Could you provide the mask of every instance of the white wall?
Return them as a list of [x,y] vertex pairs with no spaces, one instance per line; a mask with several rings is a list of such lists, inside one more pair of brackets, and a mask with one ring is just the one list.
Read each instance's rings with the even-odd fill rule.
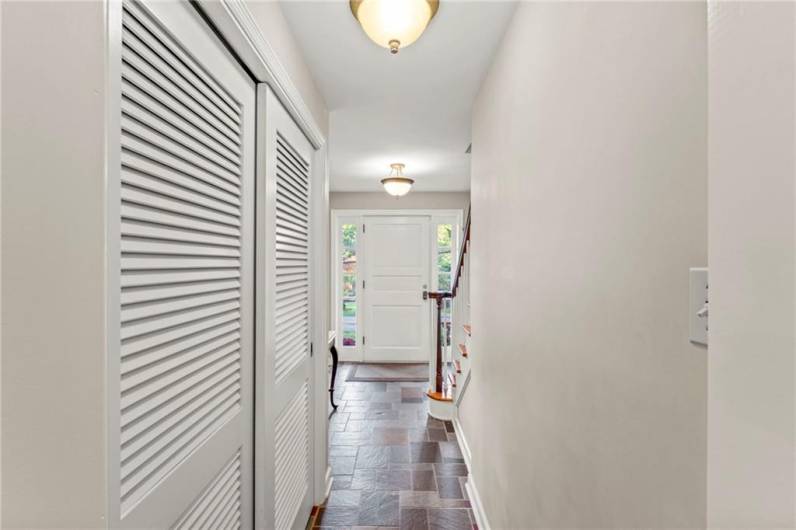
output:
[[709,14],[709,187],[710,345],[709,350],[708,524],[716,528],[796,528],[794,473],[794,416],[795,323],[794,210],[794,96],[794,33],[796,10],[793,3],[713,2]]
[[472,454],[472,475],[492,528],[701,527],[705,524],[706,486],[706,350],[688,342],[688,268],[707,263],[706,116],[706,7],[704,3],[660,2],[572,3],[521,3],[475,102],[473,119],[471,292],[473,336],[472,378],[460,416]]
[[284,16],[279,2],[275,0],[245,0],[247,6],[269,44],[273,48],[293,83],[297,88],[323,134],[328,137],[329,114],[323,97],[316,86],[314,80],[295,39]]
[[466,210],[469,204],[470,198],[469,192],[411,192],[406,196],[398,198],[390,196],[385,192],[332,192],[330,195],[331,209],[444,209],[457,209]]
[[105,526],[106,498],[105,465],[105,333],[104,329],[105,223],[105,9],[101,2],[1,2],[2,13],[2,274],[3,352],[2,391],[3,528],[89,528]]

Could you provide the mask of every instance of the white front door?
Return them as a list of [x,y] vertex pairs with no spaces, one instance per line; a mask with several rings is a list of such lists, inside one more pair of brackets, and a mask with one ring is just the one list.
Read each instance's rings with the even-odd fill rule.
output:
[[423,300],[422,292],[428,288],[430,267],[429,260],[431,249],[429,234],[430,216],[366,216],[364,222],[364,262],[366,270],[364,281],[364,331],[363,342],[365,362],[427,362],[430,358],[430,344],[429,339],[430,323],[429,302]]
[[255,400],[256,427],[255,478],[256,514],[254,527],[280,530],[305,528],[311,510],[312,452],[311,374],[310,267],[310,186],[312,147],[267,85],[258,85],[257,254],[257,344]]

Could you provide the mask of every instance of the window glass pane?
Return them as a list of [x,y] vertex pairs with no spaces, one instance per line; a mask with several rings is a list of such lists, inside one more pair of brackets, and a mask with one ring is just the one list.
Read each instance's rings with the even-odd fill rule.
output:
[[436,263],[438,279],[437,285],[438,291],[450,291],[451,287],[451,282],[452,240],[452,235],[453,225],[449,224],[441,224],[437,226],[437,248]]
[[439,273],[447,272],[451,272],[451,254],[450,250],[440,250],[437,257],[437,263]]
[[451,248],[452,224],[440,224],[437,228],[437,238],[438,248]]
[[343,323],[343,346],[356,346],[356,302],[353,300],[343,300],[342,305],[342,309],[343,315],[342,319]]
[[356,334],[355,330],[345,328],[343,332],[343,346],[356,346]]
[[451,277],[450,273],[440,273],[438,277],[439,291],[451,291]]
[[343,286],[342,293],[343,297],[356,297],[356,275],[344,274],[343,277]]
[[344,318],[356,318],[356,300],[343,300],[343,314]]
[[342,227],[342,240],[344,248],[355,248],[356,244],[357,232],[356,225],[352,224],[343,224]]
[[341,257],[342,263],[342,328],[342,344],[349,347],[356,346],[357,324],[356,286],[357,282],[357,254],[356,250],[357,240],[357,224],[343,224],[341,228],[342,253]]
[[344,274],[351,274],[356,273],[357,265],[356,251],[351,249],[344,249],[342,259],[342,268]]

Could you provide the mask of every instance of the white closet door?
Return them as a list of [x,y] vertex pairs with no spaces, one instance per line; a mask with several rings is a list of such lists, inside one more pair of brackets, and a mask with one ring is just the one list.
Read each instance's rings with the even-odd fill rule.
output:
[[124,1],[122,13],[120,170],[118,180],[108,183],[119,194],[118,259],[118,283],[118,350],[110,352],[109,417],[111,526],[129,528],[251,528],[253,516],[253,324],[255,86],[190,3],[170,1]]
[[279,530],[305,527],[311,509],[312,439],[310,336],[310,184],[312,147],[267,86],[258,85],[257,291],[258,295],[257,340],[258,345],[256,410],[257,424],[256,442],[257,450],[255,492],[257,511],[256,522],[257,528],[275,528]]

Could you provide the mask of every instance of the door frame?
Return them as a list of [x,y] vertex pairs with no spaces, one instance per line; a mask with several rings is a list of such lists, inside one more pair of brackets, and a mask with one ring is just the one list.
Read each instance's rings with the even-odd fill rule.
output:
[[[339,235],[341,224],[357,223],[358,243],[363,234],[361,227],[365,218],[374,216],[395,217],[428,217],[430,226],[434,226],[442,221],[454,219],[457,226],[462,226],[464,209],[392,209],[388,210],[370,209],[332,209],[329,237],[331,244],[329,270],[332,277],[328,279],[331,293],[328,311],[331,318],[331,325],[337,337],[342,337],[342,323],[340,310],[342,299],[342,265],[340,259],[342,249]],[[344,347],[338,339],[338,350],[341,361],[352,362],[364,362],[364,350],[361,346],[361,338],[364,325],[362,314],[364,295],[362,289],[357,289],[356,299],[357,307],[357,341],[355,347]],[[433,266],[434,260],[429,260],[429,274],[430,288],[436,286],[437,271]],[[364,276],[367,264],[358,261],[357,268],[358,283]],[[433,230],[429,230],[429,240],[433,242]],[[358,258],[363,254],[358,246],[357,251]],[[454,230],[455,236],[459,230]],[[454,243],[454,249],[459,247]]]
[[[331,489],[331,469],[328,464],[327,446],[328,428],[328,365],[326,352],[330,330],[328,272],[326,265],[329,261],[329,180],[327,158],[327,138],[271,45],[257,24],[246,3],[241,0],[198,0],[193,5],[205,18],[249,74],[255,84],[267,83],[314,149],[313,157],[311,205],[311,237],[314,241],[315,255],[310,273],[314,288],[311,297],[311,341],[314,352],[311,371],[313,450],[312,461],[313,505],[323,504]],[[105,319],[105,404],[112,403],[118,390],[118,361],[117,356],[121,325],[118,320],[119,288],[118,268],[119,230],[116,222],[119,214],[119,193],[114,184],[119,180],[121,151],[118,143],[121,109],[121,38],[122,0],[108,0],[105,11],[105,37],[107,56],[105,91],[106,154],[105,159],[105,219],[106,271],[104,283]],[[106,466],[105,479],[108,486],[115,483],[113,455],[119,450],[114,436],[106,436],[105,450]],[[106,405],[105,419],[107,430],[118,424],[118,411]],[[119,500],[110,495],[105,500],[106,514],[112,514]],[[255,360],[262,355],[255,346]],[[255,497],[255,513],[259,502]]]

